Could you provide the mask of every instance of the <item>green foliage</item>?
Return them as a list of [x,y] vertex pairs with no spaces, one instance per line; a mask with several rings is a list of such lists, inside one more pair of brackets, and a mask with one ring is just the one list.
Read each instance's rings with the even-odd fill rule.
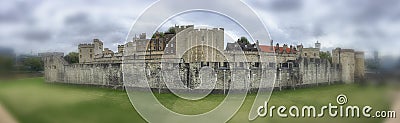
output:
[[326,60],[330,61],[330,63],[332,63],[332,59],[331,54],[328,50],[328,52],[320,52],[320,54],[319,54],[321,59],[328,59]]
[[171,33],[176,34],[175,27],[170,27],[166,33]]
[[160,38],[162,38],[166,35],[162,32],[157,32],[157,33],[153,34],[152,37],[152,38],[156,38],[157,34],[158,33],[159,37]]
[[10,71],[13,70],[14,66],[14,59],[12,57],[2,56],[0,54],[0,72],[6,71]]
[[368,69],[373,70],[379,70],[381,67],[379,63],[379,62],[374,59],[366,59],[365,64]]
[[64,59],[69,63],[78,63],[79,61],[79,53],[75,52],[70,52],[68,55],[64,56]]
[[241,37],[240,40],[239,38],[237,43],[242,44],[246,44],[244,45],[250,44],[250,43],[246,37]]
[[28,58],[23,59],[22,64],[23,70],[34,72],[32,71],[43,71],[44,65],[42,59],[40,57],[36,57],[32,56],[30,57],[26,57]]

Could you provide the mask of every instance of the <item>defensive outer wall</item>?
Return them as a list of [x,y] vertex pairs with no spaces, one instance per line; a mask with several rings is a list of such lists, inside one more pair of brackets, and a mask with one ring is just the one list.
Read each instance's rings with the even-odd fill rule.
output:
[[[205,76],[200,72],[201,68],[208,67],[214,71],[212,75],[205,75],[217,78],[216,79],[214,90],[218,91],[232,89],[240,89],[257,90],[261,82],[267,83],[266,86],[274,86],[276,89],[291,88],[314,85],[327,84],[338,82],[342,82],[342,73],[339,65],[335,65],[326,60],[304,58],[299,60],[298,64],[292,63],[287,63],[279,65],[268,63],[259,63],[258,67],[254,67],[254,63],[246,63],[242,64],[236,63],[227,63],[228,67],[217,67],[222,65],[218,62],[208,64],[207,66],[202,63],[188,63],[170,64],[173,66],[178,66],[179,74],[180,78],[163,78],[159,63],[152,63],[154,62],[145,63],[139,68],[147,68],[143,70],[137,68],[137,65],[131,64],[124,64],[124,71],[122,68],[123,63],[111,63],[75,64],[70,64],[63,59],[63,53],[48,53],[41,55],[45,64],[45,80],[50,83],[61,83],[78,84],[116,87],[122,87],[124,80],[130,82],[125,84],[126,86],[139,87],[145,87],[145,85],[135,82],[139,81],[135,75],[139,72],[146,73],[148,85],[155,90],[162,91],[168,90],[166,85],[163,80],[168,79],[177,79],[184,83],[188,88],[195,88],[203,81],[200,76]],[[238,83],[231,83],[233,79],[240,82]],[[259,81],[262,77],[263,81]],[[209,81],[215,81],[215,80],[207,80]],[[203,88],[207,89],[211,88]]]

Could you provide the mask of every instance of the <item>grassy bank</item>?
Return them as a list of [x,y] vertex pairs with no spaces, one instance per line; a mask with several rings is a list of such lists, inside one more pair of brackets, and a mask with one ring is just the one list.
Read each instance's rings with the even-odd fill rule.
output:
[[[130,103],[126,92],[112,89],[62,84],[45,84],[43,78],[30,78],[32,79],[8,80],[0,82],[0,101],[21,123],[108,123],[115,122],[119,123],[132,122],[145,122],[134,109]],[[293,105],[300,107],[304,105],[313,105],[317,107],[331,103],[336,104],[336,96],[339,94],[346,94],[348,99],[348,105],[356,105],[360,106],[369,105],[375,109],[384,110],[388,110],[390,105],[386,96],[386,87],[360,87],[356,85],[333,85],[320,87],[274,92],[270,101],[270,105],[278,106],[283,105],[289,107]],[[172,94],[156,94],[160,101],[167,107],[179,112],[187,114],[196,114],[206,112],[219,104],[225,95],[210,95],[205,99],[198,101],[189,101],[180,99]],[[284,118],[272,117],[258,118],[255,122],[330,122],[334,123],[339,122],[345,122],[352,123],[356,122],[365,123],[372,123],[384,121],[383,119],[375,118],[333,118],[326,116],[322,118]],[[245,102],[239,111],[229,122],[246,122],[249,110],[255,97],[255,94],[249,94],[246,99]]]

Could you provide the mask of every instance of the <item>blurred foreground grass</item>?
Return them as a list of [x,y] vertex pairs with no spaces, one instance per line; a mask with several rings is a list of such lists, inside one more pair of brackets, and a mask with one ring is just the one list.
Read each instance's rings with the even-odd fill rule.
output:
[[[21,123],[108,123],[145,122],[132,106],[125,91],[115,90],[104,88],[62,84],[46,84],[42,78],[29,78],[31,79],[5,80],[0,82],[0,101]],[[287,107],[294,105],[300,107],[304,105],[313,105],[317,108],[330,103],[337,105],[336,100],[336,96],[340,94],[346,94],[348,101],[347,105],[352,105],[363,106],[368,105],[378,110],[390,110],[389,98],[386,95],[388,89],[384,86],[376,87],[360,87],[357,85],[347,85],[341,84],[339,85],[323,86],[319,87],[291,90],[277,91],[273,92],[269,105],[273,105],[278,106],[283,105]],[[178,112],[188,114],[197,114],[209,111],[215,107],[222,101],[225,96],[218,94],[209,95],[207,98],[197,101],[191,101],[180,99],[172,94],[155,94],[162,103],[167,107]],[[336,123],[353,123],[357,122],[362,123],[372,123],[381,122],[385,119],[375,118],[330,118],[326,112],[324,118],[287,118],[271,117],[259,118],[253,122],[273,123],[280,122],[313,122]],[[247,122],[248,113],[256,94],[249,94],[241,108],[235,116],[229,122]]]

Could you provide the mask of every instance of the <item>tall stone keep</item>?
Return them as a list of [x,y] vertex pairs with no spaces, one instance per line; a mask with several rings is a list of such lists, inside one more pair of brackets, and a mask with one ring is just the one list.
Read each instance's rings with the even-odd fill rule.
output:
[[[195,55],[207,57],[201,62],[215,62],[219,61],[217,57],[218,57],[219,52],[223,52],[224,50],[224,29],[222,28],[204,29],[195,29],[193,25],[189,25],[187,26],[177,26],[175,27],[176,33],[175,38],[170,43],[174,44],[177,46],[173,47],[175,50],[174,56],[175,54],[175,58],[179,58],[188,52],[190,52],[188,56]],[[199,49],[197,50],[191,50],[189,49],[194,48]],[[197,62],[199,60],[193,59]]]

